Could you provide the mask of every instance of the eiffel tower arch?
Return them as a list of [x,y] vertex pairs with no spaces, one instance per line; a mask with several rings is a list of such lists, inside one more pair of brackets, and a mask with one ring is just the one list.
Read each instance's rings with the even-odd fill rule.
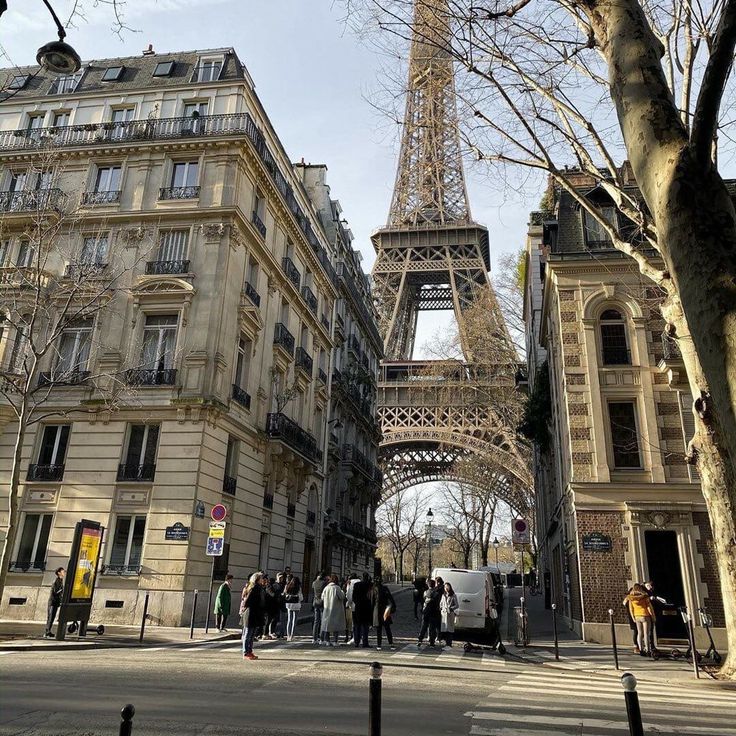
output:
[[[373,270],[374,292],[385,349],[378,385],[378,408],[383,436],[380,451],[384,475],[383,498],[412,485],[441,480],[457,480],[456,464],[463,458],[477,453],[493,460],[493,482],[500,497],[511,501],[516,487],[529,485],[529,471],[501,419],[490,407],[475,400],[480,383],[488,391],[487,377],[479,377],[473,369],[473,354],[466,335],[464,314],[480,296],[488,307],[489,338],[508,339],[507,329],[488,276],[491,265],[488,229],[472,221],[462,162],[452,60],[442,47],[449,43],[447,0],[423,0],[416,2],[409,62],[409,81],[400,154],[388,223],[371,236],[377,256]],[[419,311],[452,310],[457,321],[464,362],[412,361]],[[514,380],[515,364],[499,372],[491,380],[502,383]]]

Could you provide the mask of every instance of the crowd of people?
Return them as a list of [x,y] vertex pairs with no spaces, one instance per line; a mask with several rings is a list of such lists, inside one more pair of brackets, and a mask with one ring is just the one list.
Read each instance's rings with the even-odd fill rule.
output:
[[421,606],[421,624],[417,645],[420,649],[425,639],[428,636],[429,646],[434,648],[438,640],[445,643],[440,646],[452,647],[456,616],[459,605],[457,597],[450,582],[444,582],[441,576],[430,580],[419,579],[414,582],[414,617],[418,619],[417,609]]

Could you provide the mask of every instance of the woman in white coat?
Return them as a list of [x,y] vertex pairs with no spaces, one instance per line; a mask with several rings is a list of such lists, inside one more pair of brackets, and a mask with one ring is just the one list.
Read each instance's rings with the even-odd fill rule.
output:
[[330,639],[330,634],[334,634],[334,643],[337,644],[340,633],[345,631],[346,622],[345,617],[345,593],[338,584],[338,577],[334,574],[330,576],[329,582],[322,592],[322,598],[324,606],[322,615],[321,630],[321,637],[323,642],[332,647],[333,643]]
[[303,599],[299,577],[293,576],[287,584],[284,593],[284,600],[287,613],[287,640],[292,641],[299,611],[301,610]]
[[444,592],[440,601],[441,623],[441,632],[445,640],[448,647],[452,646],[453,635],[455,624],[456,612],[459,607],[458,599],[451,585],[448,581],[444,586]]

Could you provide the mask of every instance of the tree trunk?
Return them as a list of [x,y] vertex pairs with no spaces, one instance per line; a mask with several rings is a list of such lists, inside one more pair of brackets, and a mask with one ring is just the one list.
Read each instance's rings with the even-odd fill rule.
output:
[[[684,317],[673,322],[681,339],[683,357],[693,395],[702,402],[696,419],[699,467],[718,561],[729,650],[722,672],[730,676],[736,675],[736,441],[736,212],[722,179],[712,167],[696,161],[660,64],[661,46],[650,29],[638,0],[599,0],[579,7],[589,16],[602,51],[608,63],[611,92],[635,177],[657,226],[659,246],[672,282],[663,285],[678,298]],[[692,337],[694,352],[687,347],[687,336]],[[669,311],[678,309],[673,301]]]

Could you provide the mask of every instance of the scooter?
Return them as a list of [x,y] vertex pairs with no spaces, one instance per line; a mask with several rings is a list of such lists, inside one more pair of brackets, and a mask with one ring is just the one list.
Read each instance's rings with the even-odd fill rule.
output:
[[[70,634],[74,634],[79,628],[79,623],[75,621],[71,621],[67,626],[67,632]],[[105,631],[105,626],[100,624],[92,630],[98,635],[103,635]]]
[[705,654],[701,655],[703,659],[709,659],[716,664],[720,664],[722,660],[722,657],[716,649],[710,628],[713,624],[712,616],[708,614],[704,607],[698,609],[700,616],[702,625],[706,630],[709,640],[709,647]]

